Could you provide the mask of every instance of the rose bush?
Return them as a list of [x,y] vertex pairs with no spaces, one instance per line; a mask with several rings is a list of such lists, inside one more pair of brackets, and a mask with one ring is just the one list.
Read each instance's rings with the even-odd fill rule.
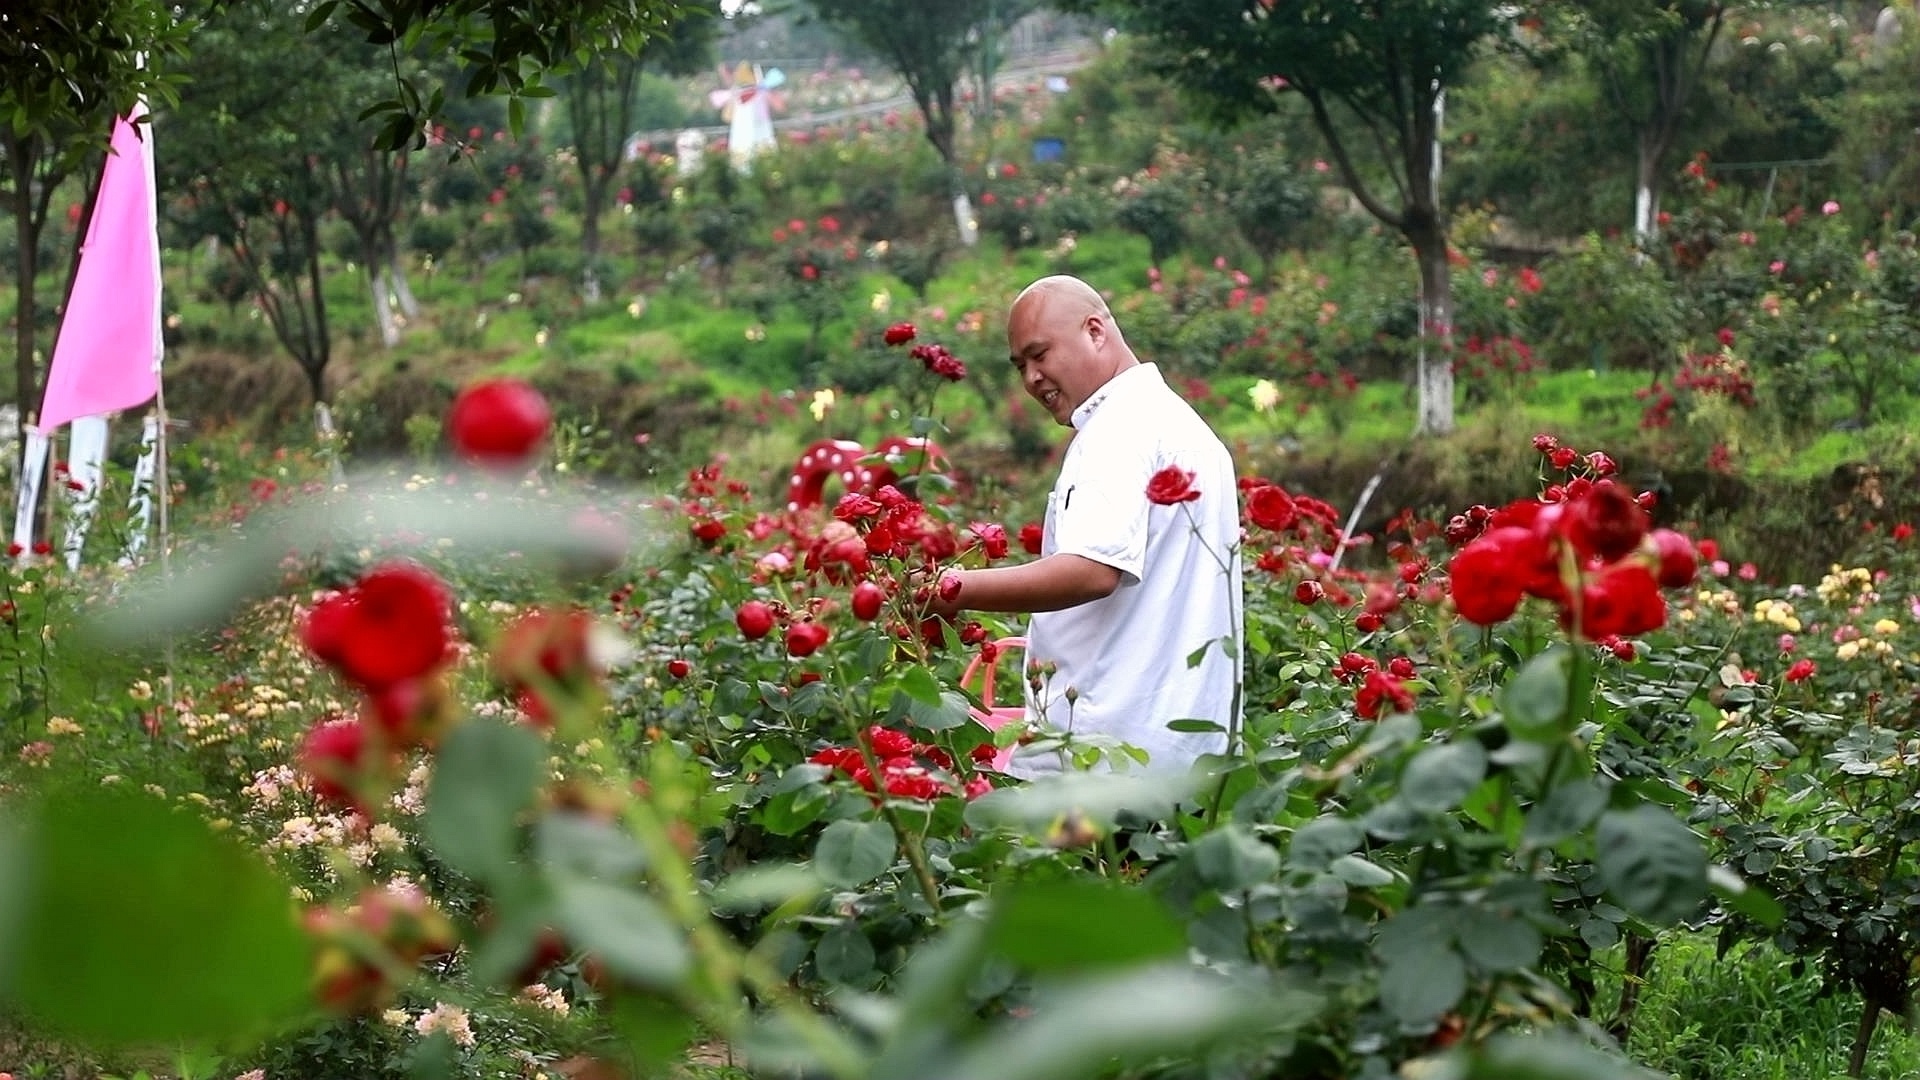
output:
[[[1524,1056],[1540,1075],[1618,1075],[1588,1021],[1626,1025],[1630,1004],[1599,1012],[1596,953],[1680,923],[1717,922],[1736,938],[1774,938],[1886,1005],[1906,990],[1886,965],[1902,901],[1866,884],[1906,872],[1904,846],[1862,850],[1868,829],[1903,828],[1911,752],[1898,733],[1911,598],[1847,569],[1803,595],[1759,596],[1711,547],[1655,528],[1606,460],[1541,441],[1541,496],[1441,523],[1403,514],[1377,537],[1344,537],[1334,507],[1253,476],[1243,480],[1247,709],[1237,747],[1198,782],[1139,773],[1125,748],[1071,736],[1104,771],[1015,784],[991,768],[1022,727],[999,725],[958,671],[978,657],[1017,688],[1024,666],[997,619],[954,627],[922,616],[940,569],[1012,558],[1008,523],[926,487],[851,492],[829,513],[768,511],[716,462],[646,512],[660,541],[615,571],[563,559],[568,576],[510,577],[413,527],[278,567],[294,598],[250,601],[206,671],[232,665],[235,685],[168,701],[141,752],[157,757],[234,746],[194,795],[141,793],[53,741],[88,739],[95,715],[48,727],[14,753],[8,801],[24,809],[0,856],[36,867],[24,894],[0,893],[0,984],[21,1013],[75,1041],[107,1048],[178,1042],[239,1047],[231,1061],[302,1072],[429,1054],[463,1070],[510,1058],[535,1069],[565,1054],[665,1062],[698,1038],[721,1037],[747,1058],[841,1076],[1090,1075],[1200,1057],[1248,1075],[1386,1075],[1418,1061],[1493,1077]],[[113,1005],[162,992],[180,955],[112,928],[136,910],[170,948],[192,948],[206,985],[155,1011]],[[1193,496],[1192,477],[1172,474],[1144,495],[1173,505]],[[522,557],[571,532],[547,526],[513,534]],[[219,888],[155,891],[185,865]],[[1792,873],[1823,882],[1818,903],[1785,887]],[[99,942],[80,959],[36,942]],[[1848,728],[1826,717],[1857,704],[1868,718]],[[29,783],[72,759],[69,783]]]

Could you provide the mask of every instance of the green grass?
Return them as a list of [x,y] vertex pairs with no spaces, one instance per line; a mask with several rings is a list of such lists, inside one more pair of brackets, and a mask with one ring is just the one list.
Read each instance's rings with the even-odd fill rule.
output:
[[[1844,1076],[1860,1013],[1859,999],[1850,993],[1822,994],[1820,978],[1811,972],[1795,976],[1789,958],[1768,946],[1755,946],[1718,960],[1709,936],[1677,934],[1664,940],[1657,950],[1628,1047],[1631,1058],[1681,1080],[1820,1080]],[[1873,1040],[1863,1075],[1874,1080],[1892,1080],[1920,1074],[1920,1042],[1899,1017],[1883,1017]]]

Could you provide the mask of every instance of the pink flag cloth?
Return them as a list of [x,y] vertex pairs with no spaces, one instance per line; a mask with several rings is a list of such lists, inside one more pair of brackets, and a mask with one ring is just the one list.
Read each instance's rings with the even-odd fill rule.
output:
[[151,124],[138,128],[126,118],[117,118],[92,218],[53,353],[37,428],[46,433],[76,418],[131,408],[154,398],[159,389],[160,337],[160,267]]

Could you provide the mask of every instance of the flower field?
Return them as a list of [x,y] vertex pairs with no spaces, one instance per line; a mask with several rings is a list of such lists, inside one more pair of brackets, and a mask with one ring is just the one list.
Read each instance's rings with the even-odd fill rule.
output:
[[[1019,623],[927,619],[940,570],[1021,560],[1038,547],[1031,521],[998,519],[922,440],[861,460],[876,481],[791,505],[708,462],[654,494],[605,489],[537,467],[548,414],[523,385],[496,381],[461,396],[447,427],[469,463],[440,475],[322,482],[319,462],[281,459],[248,508],[140,573],[19,563],[3,578],[0,935],[0,1065],[20,1075],[561,1077],[711,1074],[729,1059],[751,1076],[910,1077],[1276,1076],[1617,1077],[1643,1070],[1639,987],[1666,951],[1715,935],[1724,951],[1769,949],[1855,1005],[1860,1071],[1882,1012],[1907,1013],[1920,883],[1920,741],[1912,738],[1920,648],[1912,528],[1892,522],[1870,534],[1863,560],[1801,585],[1775,583],[1745,554],[1655,522],[1659,506],[1618,478],[1607,454],[1537,435],[1538,496],[1430,520],[1403,512],[1376,535],[1343,535],[1342,509],[1255,476],[1242,477],[1246,708],[1226,753],[1189,776],[1145,769],[1139,751],[1100,736],[1023,730]],[[999,771],[1014,743],[1057,739],[1082,772],[1024,783]],[[1150,497],[1174,506],[1194,493],[1180,476],[1157,477]],[[960,363],[943,350],[914,356],[941,379]]]

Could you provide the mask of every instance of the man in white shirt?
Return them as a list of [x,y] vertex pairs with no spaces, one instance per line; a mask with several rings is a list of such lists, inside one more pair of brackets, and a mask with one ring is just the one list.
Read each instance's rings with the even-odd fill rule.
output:
[[[1086,283],[1068,275],[1038,279],[1015,298],[1007,322],[1010,357],[1028,393],[1060,424],[1076,430],[1047,503],[1041,557],[1027,564],[953,571],[943,577],[936,613],[951,617],[961,610],[1031,614],[1026,661],[1047,673],[1037,691],[1029,679],[1027,718],[1042,738],[1015,757],[1013,771],[1027,776],[1067,767],[1054,733],[1102,736],[1147,751],[1152,771],[1184,771],[1202,754],[1227,750],[1225,733],[1169,731],[1171,720],[1204,719],[1229,729],[1239,708],[1241,583],[1236,472],[1226,447],[1186,402],[1169,389],[1154,364],[1141,362],[1126,343],[1106,302]],[[1159,491],[1150,499],[1149,484],[1158,475],[1174,481],[1190,476],[1188,490]]]

